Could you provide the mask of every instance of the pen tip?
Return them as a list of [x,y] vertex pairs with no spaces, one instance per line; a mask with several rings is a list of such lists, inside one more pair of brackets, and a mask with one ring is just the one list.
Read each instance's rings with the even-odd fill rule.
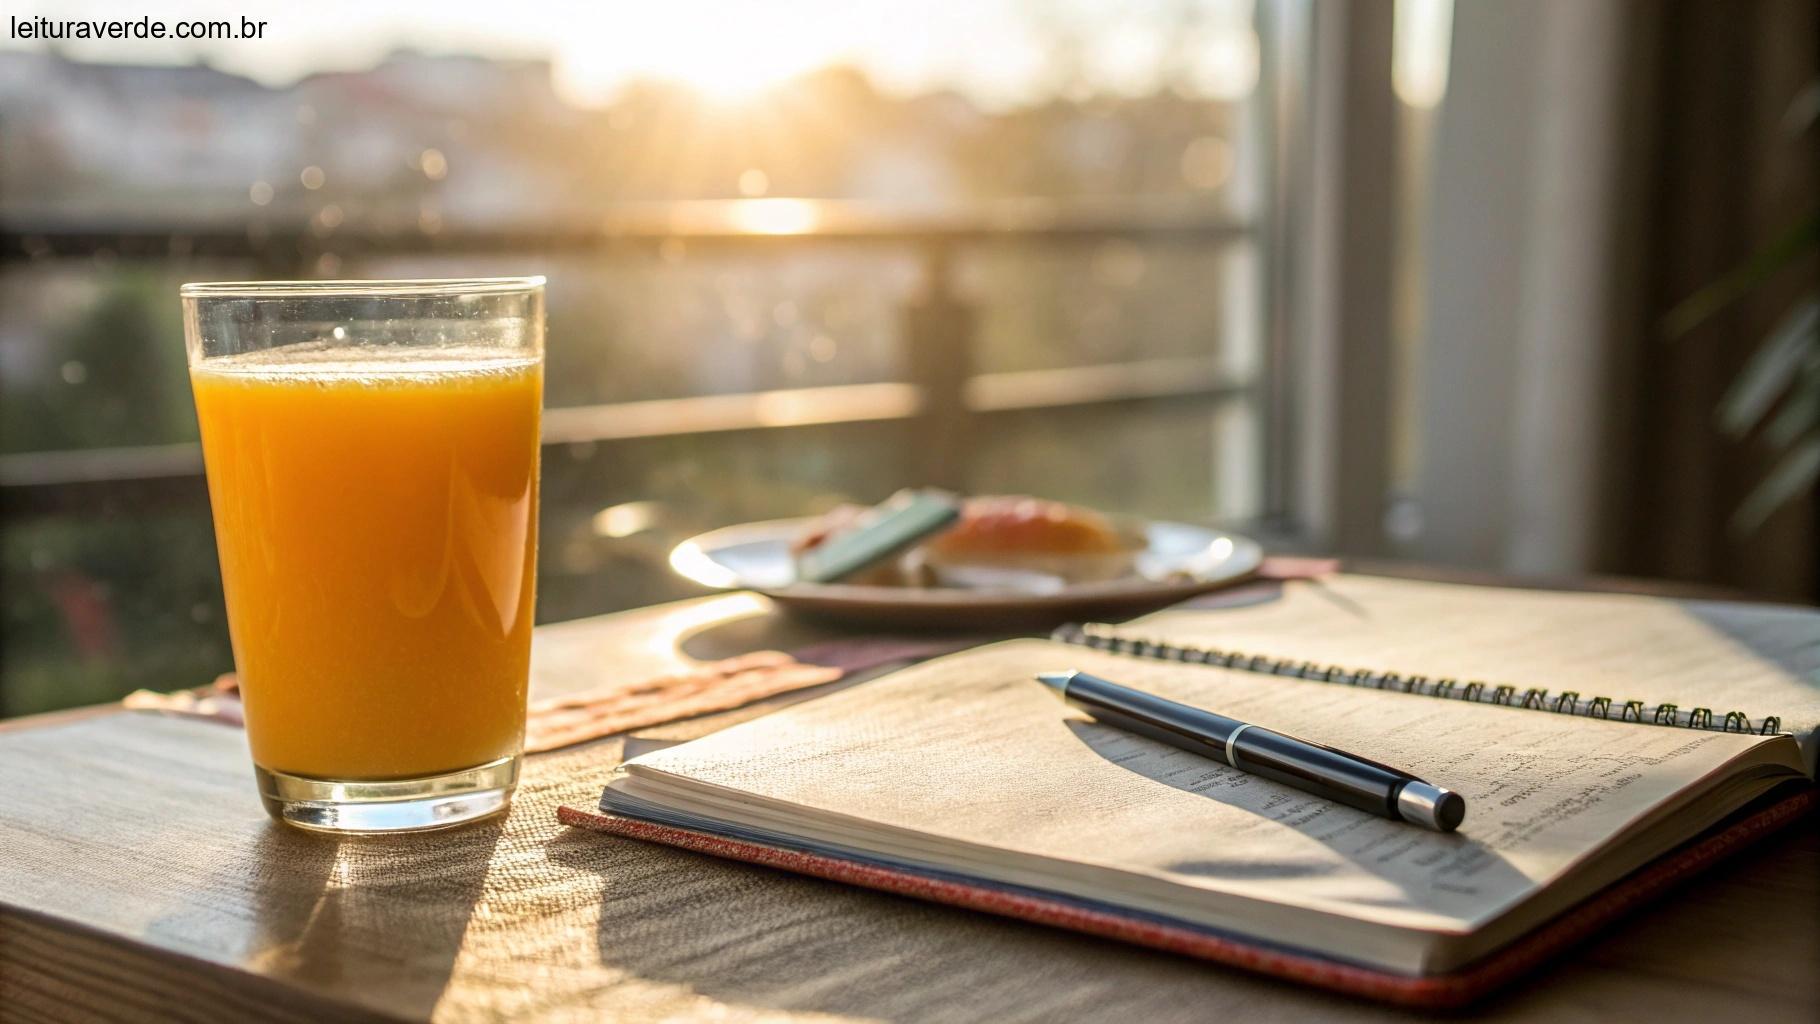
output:
[[1065,696],[1069,684],[1077,673],[1072,671],[1064,672],[1046,672],[1037,674],[1036,679],[1050,688],[1059,696]]

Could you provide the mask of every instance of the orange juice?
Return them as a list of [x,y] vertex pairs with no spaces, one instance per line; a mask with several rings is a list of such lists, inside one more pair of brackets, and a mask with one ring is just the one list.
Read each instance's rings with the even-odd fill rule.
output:
[[419,777],[468,768],[518,753],[522,742],[532,619],[542,371],[538,359],[507,351],[344,349],[277,350],[212,360],[192,373],[231,632],[253,759],[266,770],[344,781]]

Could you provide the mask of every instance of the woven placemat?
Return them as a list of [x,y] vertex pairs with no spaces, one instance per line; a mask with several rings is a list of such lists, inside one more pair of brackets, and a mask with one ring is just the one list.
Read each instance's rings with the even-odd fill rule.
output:
[[[786,692],[836,681],[847,673],[839,666],[806,663],[780,651],[760,651],[702,665],[690,671],[650,678],[615,681],[559,697],[532,701],[527,708],[525,752],[532,753],[553,750],[620,732],[734,708]],[[141,690],[128,695],[122,703],[129,709],[204,718],[237,727],[245,723],[235,674],[227,673],[208,686],[166,693]]]

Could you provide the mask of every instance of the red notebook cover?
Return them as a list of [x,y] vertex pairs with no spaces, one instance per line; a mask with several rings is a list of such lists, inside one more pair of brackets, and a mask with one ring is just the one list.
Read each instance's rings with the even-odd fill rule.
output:
[[985,883],[971,883],[895,867],[760,844],[568,806],[558,808],[558,818],[567,825],[667,844],[694,851],[1120,940],[1394,1004],[1432,1009],[1457,1007],[1476,1000],[1594,934],[1604,926],[1718,862],[1792,823],[1816,804],[1815,789],[1809,787],[1720,826],[1644,868],[1480,962],[1455,973],[1411,976],[1353,965],[1213,931]]

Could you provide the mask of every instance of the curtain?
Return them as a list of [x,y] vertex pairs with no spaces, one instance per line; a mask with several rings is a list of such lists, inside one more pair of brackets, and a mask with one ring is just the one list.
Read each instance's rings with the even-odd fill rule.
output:
[[1784,232],[1820,203],[1820,144],[1814,133],[1791,134],[1787,115],[1792,103],[1820,77],[1820,5],[1807,0],[1638,0],[1629,9],[1627,152],[1620,289],[1628,314],[1614,338],[1619,370],[1609,381],[1609,465],[1626,468],[1602,514],[1602,567],[1617,572],[1729,585],[1761,596],[1812,600],[1819,594],[1820,520],[1812,493],[1788,503],[1754,531],[1740,536],[1727,524],[1746,496],[1775,464],[1775,452],[1760,438],[1728,439],[1715,425],[1715,408],[1753,349],[1800,297],[1820,284],[1820,261],[1811,256],[1776,275],[1681,339],[1667,340],[1662,321],[1668,311]]

